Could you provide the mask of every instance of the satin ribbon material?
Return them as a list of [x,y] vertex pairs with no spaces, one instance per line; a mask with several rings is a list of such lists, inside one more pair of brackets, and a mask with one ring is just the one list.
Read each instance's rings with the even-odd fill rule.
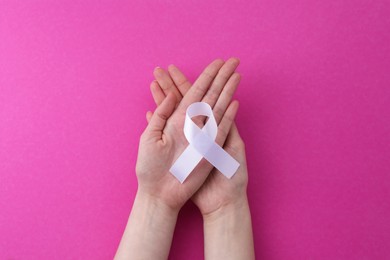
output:
[[[228,178],[231,178],[237,170],[240,164],[231,156],[217,144],[215,142],[218,130],[217,124],[210,106],[204,102],[197,102],[192,104],[187,108],[184,126],[184,134],[189,143],[188,147],[184,151],[175,162],[170,169],[170,171],[182,184],[188,176],[201,160],[203,157],[207,160],[224,175]],[[209,117],[206,123],[201,130],[192,120],[192,117],[198,116],[200,115]]]

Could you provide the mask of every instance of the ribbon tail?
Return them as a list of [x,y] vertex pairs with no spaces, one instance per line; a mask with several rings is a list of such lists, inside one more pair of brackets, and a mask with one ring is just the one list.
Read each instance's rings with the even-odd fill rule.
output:
[[207,153],[204,154],[204,158],[207,160],[224,175],[228,178],[230,179],[235,173],[239,167],[241,165],[234,158],[223,149],[215,143],[214,143],[207,152]]
[[197,152],[193,146],[189,145],[184,151],[178,158],[175,162],[170,169],[170,171],[182,184],[185,180],[201,160],[203,156]]

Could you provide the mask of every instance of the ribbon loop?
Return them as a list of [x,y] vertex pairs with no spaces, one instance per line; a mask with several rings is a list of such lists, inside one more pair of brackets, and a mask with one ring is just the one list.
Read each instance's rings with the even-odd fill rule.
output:
[[[240,164],[217,144],[215,142],[218,130],[217,124],[210,106],[204,102],[195,102],[187,108],[184,126],[184,134],[189,143],[188,146],[171,167],[170,171],[182,184],[188,176],[200,161],[203,157],[207,160],[224,175],[228,178],[232,177],[238,168]],[[201,129],[192,121],[192,117],[201,115],[209,117],[206,123]]]

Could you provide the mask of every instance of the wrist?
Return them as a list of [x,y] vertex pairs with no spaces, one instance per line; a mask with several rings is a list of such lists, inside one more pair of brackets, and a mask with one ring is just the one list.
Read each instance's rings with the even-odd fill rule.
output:
[[[117,252],[115,259],[167,259],[169,252],[176,223],[178,211],[172,209],[158,199],[145,193],[139,191],[136,196],[126,228]],[[141,247],[145,250],[140,250]]]
[[203,220],[205,224],[211,224],[221,219],[234,216],[246,211],[249,210],[249,207],[246,193],[231,201],[231,202],[223,204],[215,210],[214,211],[203,214],[202,213]]
[[140,207],[147,209],[162,217],[169,218],[177,218],[180,209],[174,208],[168,205],[162,200],[159,198],[142,191],[143,190],[138,190],[135,198],[134,205],[138,205]]
[[228,260],[233,259],[255,259],[254,254],[253,236],[252,231],[251,217],[247,197],[243,196],[231,203],[224,206],[215,211],[203,216],[204,222],[205,250],[205,259],[224,259]]

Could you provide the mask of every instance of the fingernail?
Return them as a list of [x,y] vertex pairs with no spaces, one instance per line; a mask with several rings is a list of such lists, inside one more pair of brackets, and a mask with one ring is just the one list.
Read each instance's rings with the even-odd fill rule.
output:
[[168,70],[177,70],[177,67],[173,64],[172,64],[168,66]]
[[158,65],[156,68],[155,66],[154,73],[160,74],[160,71],[161,69]]

